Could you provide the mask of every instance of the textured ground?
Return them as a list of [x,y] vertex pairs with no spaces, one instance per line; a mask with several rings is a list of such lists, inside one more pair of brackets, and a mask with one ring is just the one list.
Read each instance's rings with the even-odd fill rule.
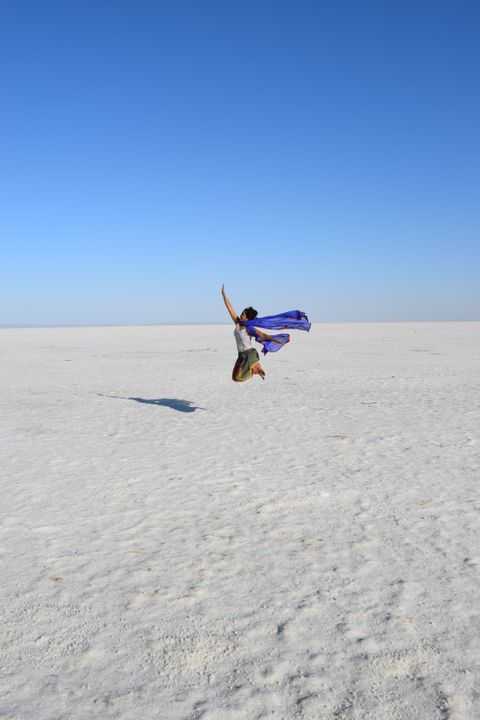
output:
[[5,720],[260,720],[367,720],[473,720],[480,717],[480,444],[480,323],[438,324],[316,325],[266,362],[267,380],[237,385],[229,379],[236,352],[230,326],[1,330],[0,455],[0,719]]

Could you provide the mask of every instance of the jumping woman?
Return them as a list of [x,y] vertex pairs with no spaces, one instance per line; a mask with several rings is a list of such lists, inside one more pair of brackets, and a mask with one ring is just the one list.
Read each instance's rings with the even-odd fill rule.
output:
[[234,336],[237,344],[238,356],[232,372],[232,381],[241,382],[248,380],[254,375],[258,375],[265,380],[265,372],[261,365],[257,350],[252,345],[252,338],[263,345],[263,353],[279,351],[291,339],[289,334],[268,335],[258,328],[279,329],[291,328],[309,331],[311,325],[306,315],[302,312],[297,310],[273,316],[258,318],[258,313],[254,308],[248,307],[243,310],[240,316],[235,312],[228,298],[222,285],[221,293],[227,310],[235,325]]

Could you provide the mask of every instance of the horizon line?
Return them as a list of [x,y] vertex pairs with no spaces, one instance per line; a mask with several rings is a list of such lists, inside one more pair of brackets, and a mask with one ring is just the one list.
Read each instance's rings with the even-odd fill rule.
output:
[[[199,322],[191,321],[187,322],[175,321],[166,321],[164,322],[140,323],[43,323],[36,324],[24,323],[0,323],[0,329],[43,329],[66,328],[101,328],[142,327],[185,326],[229,326],[232,322],[224,321]],[[473,319],[414,319],[392,320],[312,320],[311,324],[337,325],[350,324],[388,324],[411,323],[471,323],[480,322],[480,317]]]

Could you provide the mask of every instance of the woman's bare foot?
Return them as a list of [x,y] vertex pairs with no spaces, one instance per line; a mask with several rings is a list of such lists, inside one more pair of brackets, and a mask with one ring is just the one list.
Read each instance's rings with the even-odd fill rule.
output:
[[261,363],[257,363],[252,369],[253,374],[258,374],[264,381],[266,373],[265,372],[260,364]]

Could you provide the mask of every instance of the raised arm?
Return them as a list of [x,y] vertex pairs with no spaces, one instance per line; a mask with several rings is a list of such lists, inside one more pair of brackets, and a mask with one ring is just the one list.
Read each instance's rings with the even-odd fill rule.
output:
[[238,316],[234,309],[233,308],[226,294],[224,289],[224,285],[222,285],[221,293],[227,310],[231,317],[234,323],[238,323]]

